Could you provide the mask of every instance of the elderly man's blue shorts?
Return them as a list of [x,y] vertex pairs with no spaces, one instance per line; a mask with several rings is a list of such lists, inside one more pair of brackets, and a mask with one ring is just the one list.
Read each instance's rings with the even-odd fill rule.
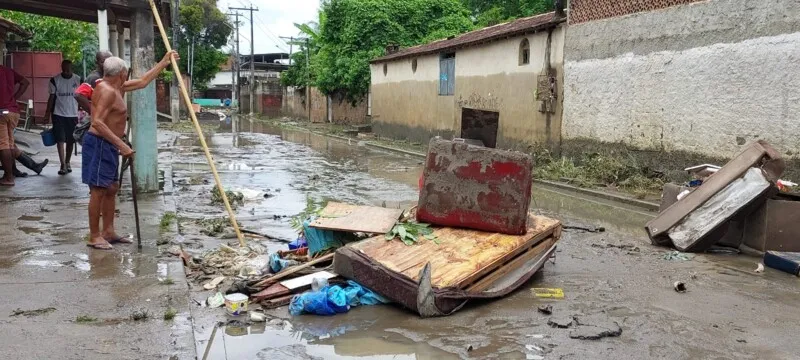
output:
[[94,134],[87,132],[84,137],[82,148],[82,182],[92,187],[108,188],[118,181],[119,152],[116,147],[106,140]]

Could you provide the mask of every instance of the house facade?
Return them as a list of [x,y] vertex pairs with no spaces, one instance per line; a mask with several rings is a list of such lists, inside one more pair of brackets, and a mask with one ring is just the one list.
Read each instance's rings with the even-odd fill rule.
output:
[[458,137],[480,140],[485,146],[507,148],[524,148],[533,143],[547,144],[550,148],[558,148],[560,140],[563,106],[563,50],[565,34],[564,19],[548,13],[482,29],[444,40],[405,49],[387,48],[387,55],[371,61],[371,81],[370,110],[374,132],[379,135],[425,143],[433,136]]
[[720,159],[733,157],[746,143],[759,139],[767,140],[787,157],[797,158],[800,152],[800,65],[800,2],[793,0],[752,1],[743,0],[571,0],[565,46],[565,77],[563,146],[581,151],[590,145],[609,144],[652,157],[693,159],[698,162],[697,156]]

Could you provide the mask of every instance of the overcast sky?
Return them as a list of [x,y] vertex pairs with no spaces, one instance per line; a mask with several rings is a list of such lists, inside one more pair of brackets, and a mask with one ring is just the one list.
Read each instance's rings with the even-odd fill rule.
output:
[[[304,23],[317,20],[317,14],[320,0],[219,0],[218,5],[223,12],[228,12],[229,7],[247,8],[251,5],[260,11],[254,12],[255,53],[289,52],[289,46],[285,41],[278,38],[280,36],[297,36],[300,32],[294,27],[293,23]],[[240,17],[240,52],[245,55],[250,53],[250,32],[249,11],[238,11],[246,17]]]

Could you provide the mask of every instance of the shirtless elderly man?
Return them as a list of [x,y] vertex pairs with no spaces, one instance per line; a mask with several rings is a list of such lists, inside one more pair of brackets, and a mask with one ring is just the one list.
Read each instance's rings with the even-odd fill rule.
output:
[[[114,226],[116,196],[119,189],[118,174],[119,156],[132,157],[134,152],[123,140],[127,118],[127,108],[123,96],[125,92],[144,88],[157,77],[160,72],[170,64],[170,58],[179,59],[177,52],[173,51],[166,54],[162,60],[141,78],[127,81],[128,71],[125,61],[117,57],[108,57],[103,63],[103,81],[98,82],[93,92],[91,102],[92,124],[83,141],[82,164],[82,181],[90,187],[89,213],[90,239],[87,246],[97,249],[106,250],[112,249],[112,243],[130,243],[131,240],[117,235]],[[103,230],[100,230],[100,220],[102,212]]]

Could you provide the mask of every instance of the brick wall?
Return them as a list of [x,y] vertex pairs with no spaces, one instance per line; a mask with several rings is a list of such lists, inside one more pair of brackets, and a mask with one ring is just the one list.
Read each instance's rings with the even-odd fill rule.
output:
[[344,94],[335,94],[330,96],[332,117],[333,123],[340,124],[346,124],[351,125],[368,123],[367,116],[368,105],[366,100],[362,100],[356,103],[355,106],[348,100]]

